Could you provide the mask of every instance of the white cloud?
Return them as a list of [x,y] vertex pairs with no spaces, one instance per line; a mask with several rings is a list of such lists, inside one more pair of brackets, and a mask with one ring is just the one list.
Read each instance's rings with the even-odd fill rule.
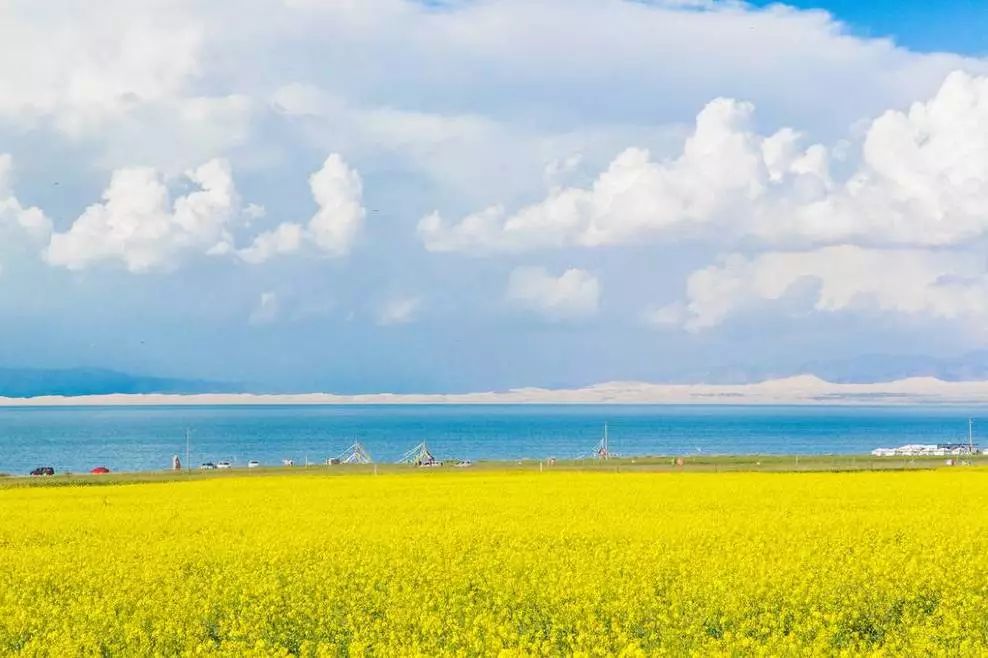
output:
[[362,192],[362,182],[358,173],[347,165],[340,155],[332,154],[326,160],[321,169],[310,176],[309,183],[314,198],[319,208],[317,212],[309,221],[308,228],[310,237],[317,248],[330,255],[341,256],[348,253],[363,223],[365,211],[361,204]]
[[554,188],[545,200],[509,215],[498,205],[468,216],[450,227],[435,213],[420,221],[419,230],[428,249],[435,251],[469,251],[520,250],[543,247],[592,246],[629,243],[645,236],[683,235],[730,216],[733,223],[742,223],[752,212],[754,204],[762,201],[773,181],[806,174],[823,184],[827,179],[825,159],[810,167],[808,152],[796,153],[797,133],[786,129],[765,139],[749,129],[754,106],[729,99],[718,99],[709,103],[697,116],[696,127],[677,160],[655,163],[646,149],[630,148],[621,153],[589,188]]
[[29,3],[5,3],[0,10],[0,41],[7,56],[0,57],[0,115],[24,120],[51,119],[64,132],[75,135],[100,127],[140,105],[175,97],[199,71],[199,55],[203,40],[202,27],[176,11],[132,11],[126,3],[110,1],[97,8],[62,6],[56,11],[39,11]]
[[11,177],[13,162],[10,154],[0,154],[0,231],[7,231],[14,228],[18,234],[23,233],[36,242],[46,242],[51,232],[51,222],[41,209],[33,206],[25,207],[18,199],[12,190]]
[[[113,119],[111,127],[98,127],[92,131],[100,136],[101,152],[96,159],[98,166],[109,170],[128,166],[135,162],[154,163],[154,167],[170,177],[178,175],[189,168],[218,156],[227,158],[239,148],[249,144],[254,136],[252,122],[258,110],[252,99],[242,93],[217,96],[194,96],[166,99],[139,106]],[[248,158],[240,157],[237,164],[249,162]]]
[[[318,210],[305,226],[288,221],[255,236],[249,246],[238,251],[233,246],[232,230],[240,221],[261,218],[265,213],[263,206],[248,204],[241,212],[240,201],[227,161],[216,158],[184,174],[198,189],[171,200],[167,178],[159,171],[146,167],[125,168],[114,171],[101,203],[93,204],[64,231],[52,234],[44,256],[50,264],[77,270],[105,261],[120,261],[133,273],[174,269],[187,257],[195,254],[224,255],[235,251],[248,263],[261,263],[275,256],[295,253],[308,243],[319,252],[338,257],[349,252],[364,220],[365,211],[361,204],[362,186],[359,174],[348,167],[338,154],[327,157],[322,167],[310,176],[309,182]],[[21,208],[15,197],[0,197],[0,219],[11,216],[25,228],[46,239],[51,231],[50,223],[38,208]],[[0,157],[0,196],[4,191],[9,157]]]
[[868,310],[950,320],[976,320],[981,325],[988,317],[988,274],[982,256],[968,252],[940,252],[911,249],[871,249],[843,244],[810,251],[771,252],[751,257],[730,255],[717,264],[693,272],[687,281],[687,299],[656,311],[653,319],[667,323],[681,322],[689,330],[701,330],[716,326],[732,315],[765,302],[779,301],[804,281],[808,286],[800,289],[810,297],[812,309],[822,312]]
[[520,267],[513,270],[509,277],[506,298],[511,302],[523,308],[534,311],[551,319],[563,319],[584,317],[595,314],[598,308],[600,293],[600,284],[595,276],[584,270],[573,268],[567,270],[557,278],[541,267]]
[[931,101],[914,104],[908,112],[888,111],[870,123],[863,142],[861,160],[855,172],[841,184],[832,181],[829,151],[820,145],[801,147],[799,132],[786,128],[766,137],[751,129],[753,105],[725,98],[710,102],[697,117],[695,129],[676,160],[655,161],[645,149],[629,148],[619,155],[589,188],[554,188],[545,200],[509,214],[500,205],[488,208],[448,225],[436,212],[422,219],[418,229],[429,250],[481,252],[625,244],[647,239],[698,237],[716,241],[746,237],[768,244],[831,244],[851,241],[865,244],[952,245],[984,235],[988,229],[988,80],[957,72],[948,77]]
[[[453,97],[459,106],[488,106],[507,115],[520,110],[538,116],[570,117],[581,114],[655,117],[663,109],[693,106],[719,94],[738,95],[738,89],[752,89],[771,106],[799,115],[811,115],[844,126],[883,107],[912,100],[917,92],[926,93],[951,69],[978,61],[948,54],[919,55],[898,47],[890,40],[856,38],[823,11],[800,11],[780,5],[759,9],[734,1],[698,3],[552,0],[534,3],[524,0],[443,3],[440,8],[416,1],[334,2],[311,0],[292,2],[307,28],[292,34],[297,39],[312,35],[334,46],[326,55],[350,61],[349,68],[326,66],[327,74],[358,89],[382,89],[390,83],[393,96],[431,97],[440,102]],[[676,66],[642,66],[642,62],[675,62]],[[839,104],[833,102],[835,92],[843,89]],[[497,85],[500,95],[489,93]]]
[[281,310],[281,304],[278,296],[275,292],[267,291],[261,294],[249,317],[249,323],[255,325],[260,325],[272,323],[278,318]]
[[[911,105],[908,111],[888,111],[869,124],[863,138],[860,161],[852,175],[839,185],[830,181],[822,151],[794,149],[792,136],[781,133],[760,143],[765,166],[761,177],[741,177],[764,187],[749,203],[734,201],[724,220],[715,223],[717,230],[704,235],[707,240],[748,238],[748,245],[769,248],[769,252],[750,256],[735,254],[714,265],[694,272],[687,281],[687,300],[646,312],[649,323],[698,330],[716,326],[732,314],[782,299],[794,290],[814,290],[812,308],[821,312],[868,309],[884,313],[935,318],[960,323],[988,319],[988,284],[984,261],[970,250],[988,235],[988,79],[954,72],[930,101]],[[806,250],[807,245],[836,245]]]
[[[294,79],[273,87],[272,106],[320,148],[358,156],[368,177],[379,171],[393,177],[421,175],[427,178],[428,196],[451,219],[474,209],[503,204],[511,215],[522,201],[538,197],[546,166],[579,152],[590,171],[599,170],[623,147],[634,144],[665,161],[669,134],[711,99],[721,95],[752,99],[773,123],[797,125],[818,141],[831,142],[857,120],[929,95],[951,69],[988,70],[984,61],[953,55],[912,53],[888,40],[857,38],[823,11],[799,11],[778,5],[764,10],[733,2],[524,1],[429,3],[395,0],[360,2],[295,1],[287,20],[303,21],[279,51],[295,54]],[[302,54],[319,51],[320,70],[302,66]],[[675,66],[643,66],[641,62],[676,62]]]
[[440,110],[422,111],[375,103],[360,103],[311,84],[291,83],[276,90],[270,101],[271,108],[290,124],[301,129],[307,141],[331,151],[343,151],[393,175],[397,173],[424,178],[434,183],[437,194],[450,196],[465,195],[470,198],[491,193],[492,188],[510,193],[518,189],[537,188],[543,149],[554,150],[541,136],[477,113]]
[[40,11],[32,0],[13,0],[0,4],[0,122],[48,145],[68,144],[71,149],[86,149],[87,162],[77,168],[99,167],[108,171],[142,161],[172,176],[206,160],[221,156],[253,139],[253,90],[216,78],[217,49],[224,50],[219,37],[226,28],[212,9],[184,2],[133,3],[126,0],[108,0],[98,3],[64,3]]
[[252,264],[262,263],[276,256],[296,253],[301,249],[305,236],[305,229],[301,224],[286,222],[269,231],[266,231],[256,236],[250,246],[240,250],[239,255],[245,261]]
[[309,185],[318,209],[305,226],[291,222],[284,222],[273,229],[256,236],[252,244],[238,252],[245,261],[255,264],[263,262],[275,256],[297,253],[305,244],[311,244],[316,250],[333,257],[342,257],[349,253],[362,227],[366,213],[362,203],[362,182],[359,174],[348,166],[339,154],[331,154],[325,161],[320,169],[309,177]]
[[[37,10],[37,1],[13,0],[0,5],[0,131],[42,171],[51,163],[65,184],[51,203],[30,186],[19,194],[55,212],[97,199],[91,178],[117,168],[105,198],[54,236],[46,253],[50,263],[76,269],[114,261],[133,271],[171,268],[200,254],[230,254],[252,264],[303,252],[339,257],[352,252],[362,230],[364,189],[401,228],[436,207],[443,212],[421,220],[421,237],[433,251],[498,252],[542,248],[568,249],[690,239],[713,243],[720,251],[770,250],[816,251],[820,245],[856,243],[874,248],[960,246],[985,234],[985,93],[983,79],[955,75],[931,101],[905,111],[880,113],[932,95],[950,70],[987,71],[985,59],[909,52],[890,41],[858,38],[823,12],[701,1],[569,0],[423,3],[419,0],[260,0],[248,3],[172,1],[68,3],[54,11]],[[368,257],[351,260],[346,286],[383,280],[359,268],[393,270],[396,253],[407,271],[432,282],[464,279],[464,260],[444,259],[441,273],[404,245],[367,244]],[[262,218],[254,208],[239,209],[232,183],[193,181],[198,191],[181,190],[175,176],[218,155],[230,160],[273,212],[250,232],[236,220]],[[694,250],[656,249],[654,258],[607,258],[608,280],[638,283],[693,258]],[[274,216],[291,204],[285,180],[302,181],[312,157],[341,152],[360,165],[360,177],[339,158],[309,179],[318,206],[289,216]],[[29,223],[44,241],[49,225],[40,210],[25,209],[14,194],[0,193],[1,220],[21,231]],[[649,321],[680,325],[692,317],[686,305],[652,311]],[[558,317],[584,314],[557,300],[555,311],[522,294],[514,302]],[[196,211],[178,207],[186,196],[204,199]],[[317,262],[303,276],[319,278]]]
[[411,297],[402,297],[391,299],[382,304],[378,310],[377,317],[377,323],[382,326],[387,326],[410,323],[415,319],[421,307],[421,298],[413,296]]
[[167,96],[178,90],[197,69],[197,57],[202,35],[194,25],[162,25],[148,17],[141,21],[132,21],[123,31],[110,20],[99,21],[90,12],[45,12],[45,21],[34,21],[5,4],[6,19],[0,22],[0,40],[8,51],[19,53],[19,57],[4,57],[0,70],[0,112],[5,114],[53,116],[64,129],[74,133],[89,122],[125,111],[134,104]]
[[[0,117],[98,142],[108,152],[97,159],[102,167],[116,168],[140,160],[170,174],[241,147],[240,158],[256,163],[268,157],[290,160],[310,142],[275,145],[264,112],[272,96],[287,116],[307,118],[340,143],[319,145],[326,150],[355,153],[354,142],[382,157],[381,169],[393,172],[396,159],[452,186],[471,204],[490,202],[491,189],[514,204],[518,194],[529,194],[545,164],[586,146],[587,135],[599,135],[610,156],[618,134],[622,143],[645,144],[657,125],[675,124],[706,100],[721,94],[754,98],[775,117],[804,120],[808,127],[833,129],[925,94],[952,68],[986,70],[983,61],[949,54],[917,55],[886,40],[856,38],[824,12],[772,7],[764,10],[733,2],[522,1],[444,3],[439,7],[413,0],[353,2],[260,0],[248,3],[143,2],[62,3],[57,11],[39,11],[31,0],[11,0],[0,5]],[[639,66],[640,62],[673,62],[677,66]]]
[[230,224],[237,214],[239,201],[228,162],[216,159],[186,173],[188,180],[199,188],[171,201],[168,187],[160,174],[152,168],[129,168],[115,171],[100,203],[91,205],[65,232],[53,234],[47,252],[48,263],[74,270],[82,269],[102,261],[119,261],[134,273],[175,268],[187,255],[209,253],[220,254],[231,250]]

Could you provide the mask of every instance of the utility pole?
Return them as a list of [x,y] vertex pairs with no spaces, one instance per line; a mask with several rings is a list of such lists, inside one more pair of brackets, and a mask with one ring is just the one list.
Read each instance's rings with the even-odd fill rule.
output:
[[969,417],[969,454],[973,456],[974,452],[973,435],[973,419]]
[[186,434],[186,468],[188,472],[191,472],[191,462],[190,458],[191,450],[191,430],[187,427]]

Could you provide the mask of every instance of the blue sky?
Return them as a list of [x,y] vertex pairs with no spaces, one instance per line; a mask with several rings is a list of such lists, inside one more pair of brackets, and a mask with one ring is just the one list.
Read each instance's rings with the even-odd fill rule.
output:
[[525,386],[574,386],[610,380],[739,381],[865,362],[881,378],[879,363],[929,363],[983,349],[988,311],[988,61],[978,39],[986,18],[974,2],[779,4],[603,0],[467,0],[427,5],[409,0],[252,0],[245,2],[53,2],[4,3],[0,24],[0,367],[102,367],[151,375],[239,382],[257,390],[357,392],[466,391]]
[[[833,0],[825,2],[809,0],[799,0],[784,4],[803,9],[823,9],[848,24],[855,34],[865,37],[887,37],[910,49],[928,52],[936,51],[955,52],[984,56],[988,50],[984,32],[988,29],[988,13],[983,2],[976,0],[944,0],[933,2],[918,0],[874,0],[867,2],[848,0]],[[752,4],[763,6],[775,3],[758,1]]]

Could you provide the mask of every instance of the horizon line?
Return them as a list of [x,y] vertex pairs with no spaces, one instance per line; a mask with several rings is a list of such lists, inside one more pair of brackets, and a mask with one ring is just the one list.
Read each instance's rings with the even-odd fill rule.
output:
[[747,405],[794,404],[807,405],[832,405],[837,404],[889,406],[915,404],[988,404],[988,380],[947,381],[934,377],[911,377],[884,382],[862,383],[840,383],[827,381],[815,375],[805,374],[744,384],[676,384],[635,381],[613,381],[572,388],[521,387],[503,390],[461,393],[381,393],[341,394],[321,392],[300,393],[124,393],[81,395],[45,395],[30,397],[0,397],[0,406],[155,406],[268,405],[500,404],[677,404],[700,405],[724,404]]

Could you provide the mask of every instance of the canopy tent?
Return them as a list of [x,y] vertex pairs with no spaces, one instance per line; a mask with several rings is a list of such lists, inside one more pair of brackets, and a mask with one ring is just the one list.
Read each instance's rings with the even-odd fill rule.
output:
[[360,442],[355,442],[339,456],[339,462],[343,464],[371,464],[373,461],[370,455]]
[[419,465],[432,465],[437,463],[437,461],[428,448],[425,442],[421,442],[413,448],[403,454],[397,463],[403,463]]

